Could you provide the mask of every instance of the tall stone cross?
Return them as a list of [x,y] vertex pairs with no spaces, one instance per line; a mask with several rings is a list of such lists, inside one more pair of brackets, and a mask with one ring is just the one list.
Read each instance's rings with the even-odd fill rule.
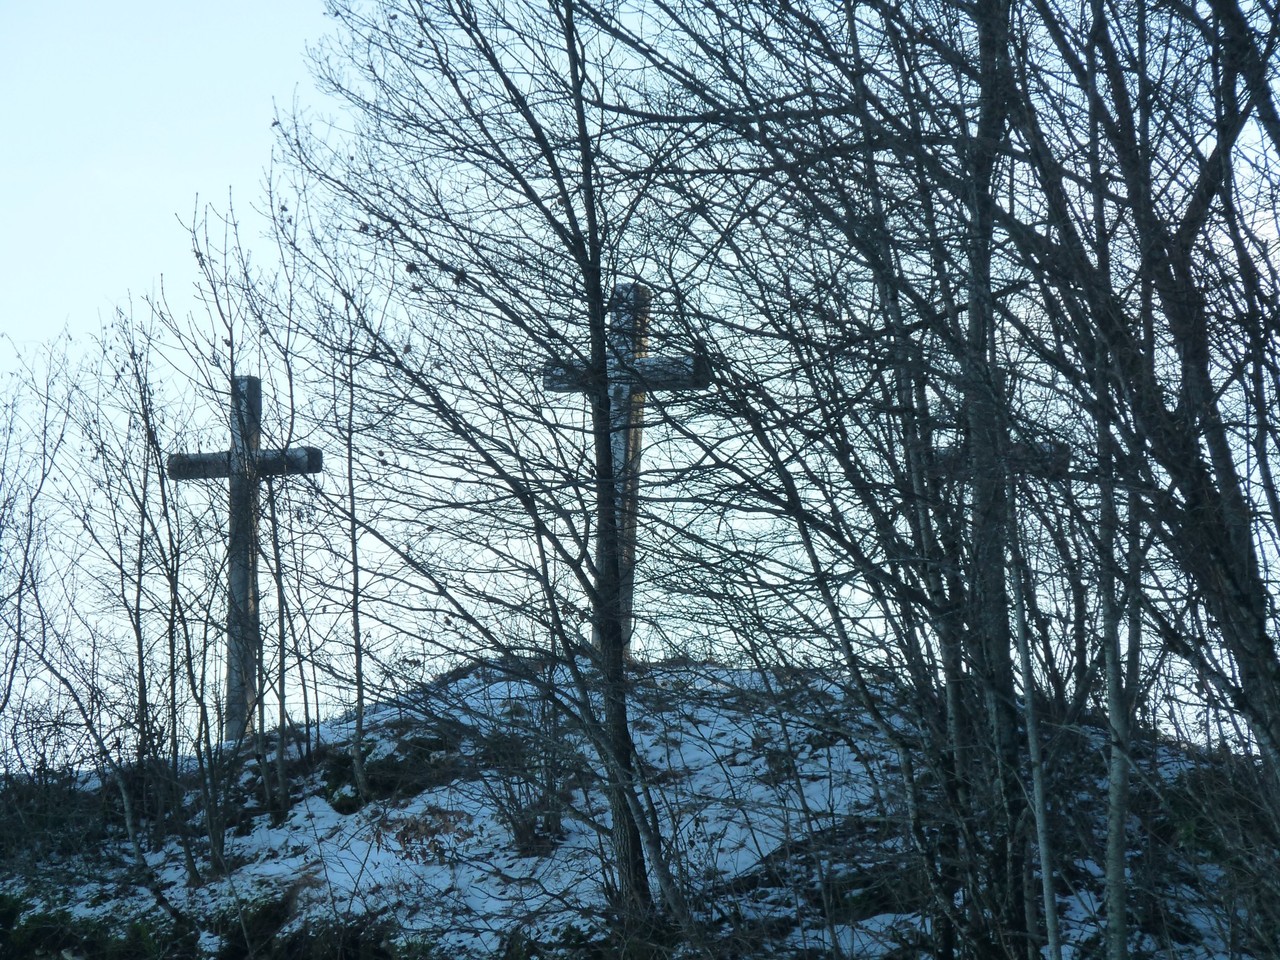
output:
[[[616,524],[619,545],[620,603],[624,651],[629,645],[632,633],[636,535],[643,415],[646,393],[659,390],[692,390],[706,388],[710,383],[710,367],[704,355],[653,357],[646,352],[651,291],[643,284],[637,283],[616,286],[610,302],[610,322],[607,339],[611,458],[614,470]],[[554,392],[584,392],[590,389],[588,369],[552,363],[544,367],[544,389]],[[598,649],[601,645],[600,626],[596,623],[592,636]]]
[[230,415],[231,449],[222,452],[205,454],[173,454],[168,458],[167,475],[173,480],[229,478],[228,599],[227,622],[227,675],[223,738],[238,743],[248,731],[259,696],[258,660],[261,647],[257,581],[258,535],[258,480],[268,476],[318,473],[322,467],[322,453],[314,447],[260,450],[261,383],[258,377],[232,377]]

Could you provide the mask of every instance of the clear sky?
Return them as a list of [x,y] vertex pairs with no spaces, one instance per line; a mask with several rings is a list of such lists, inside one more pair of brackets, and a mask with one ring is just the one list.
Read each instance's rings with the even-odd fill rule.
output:
[[[322,0],[0,0],[0,331],[22,345],[50,339],[65,326],[78,336],[97,331],[119,305],[157,290],[161,276],[174,307],[186,299],[195,275],[188,241],[178,220],[189,223],[198,201],[226,209],[230,190],[242,221],[258,201],[272,146],[272,121],[277,104],[285,112],[295,100],[324,107],[311,82],[305,50],[329,29]],[[11,368],[14,348],[0,341],[0,369]]]

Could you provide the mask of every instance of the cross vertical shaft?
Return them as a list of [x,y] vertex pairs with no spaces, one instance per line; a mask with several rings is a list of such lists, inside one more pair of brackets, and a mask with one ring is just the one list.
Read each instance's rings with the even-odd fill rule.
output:
[[[610,378],[610,439],[615,491],[615,518],[618,542],[619,610],[624,651],[629,647],[632,633],[639,481],[645,395],[642,385],[623,377]],[[647,331],[651,296],[648,288],[640,284],[625,284],[615,288],[610,311],[612,321],[608,336],[611,366],[622,370],[634,369],[637,359],[647,354]],[[600,639],[597,635],[595,644],[600,647]],[[597,562],[607,562],[602,556]]]
[[261,384],[257,377],[236,377],[232,381],[230,430],[228,564],[227,661],[225,733],[227,739],[239,740],[247,730],[256,704],[258,685],[258,651],[261,646],[257,583],[257,551],[259,514],[257,500],[257,459],[260,443],[261,415]]

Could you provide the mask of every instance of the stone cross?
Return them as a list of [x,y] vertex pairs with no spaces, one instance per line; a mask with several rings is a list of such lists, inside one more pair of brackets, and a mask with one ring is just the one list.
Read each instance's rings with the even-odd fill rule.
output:
[[227,678],[223,738],[238,743],[248,731],[259,696],[258,660],[261,648],[257,580],[258,534],[258,480],[266,476],[318,473],[322,467],[322,451],[312,447],[260,450],[261,384],[258,377],[232,377],[230,417],[231,449],[211,454],[173,454],[168,458],[167,474],[173,480],[229,478],[228,602],[227,621]]
[[[611,319],[607,339],[608,366],[606,374],[610,405],[610,431],[619,550],[620,600],[624,651],[631,643],[639,476],[645,393],[660,390],[692,390],[706,388],[710,383],[710,367],[704,355],[653,357],[647,355],[647,332],[651,294],[645,285],[637,283],[616,286],[610,302]],[[551,363],[544,368],[544,389],[554,392],[584,392],[590,389],[588,369]],[[598,648],[601,644],[598,623],[594,629],[594,640]]]

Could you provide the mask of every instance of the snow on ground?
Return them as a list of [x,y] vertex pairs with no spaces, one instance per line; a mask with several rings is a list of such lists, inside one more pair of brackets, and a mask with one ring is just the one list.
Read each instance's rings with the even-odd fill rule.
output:
[[[354,728],[348,717],[324,725],[310,770],[295,774],[291,806],[283,817],[250,807],[226,836],[224,876],[214,871],[207,844],[172,836],[144,852],[151,878],[139,876],[131,846],[122,839],[83,857],[48,863],[61,873],[61,902],[40,905],[45,913],[64,908],[73,919],[104,922],[163,916],[157,891],[180,913],[196,920],[200,955],[221,957],[252,918],[270,913],[272,938],[331,922],[375,924],[391,941],[430,943],[438,956],[460,959],[498,955],[515,942],[568,943],[597,935],[608,907],[610,824],[593,737],[594,693],[578,691],[564,668],[517,679],[484,669],[470,671],[368,712],[365,763],[377,800],[359,806],[345,758]],[[647,800],[665,861],[678,866],[677,886],[691,894],[689,909],[704,926],[750,943],[772,942],[780,954],[883,956],[912,942],[926,921],[908,909],[911,898],[896,755],[839,688],[810,675],[802,684],[748,670],[687,666],[638,671],[630,714]],[[1100,908],[1097,864],[1086,858],[1072,865],[1077,887],[1060,902],[1068,956],[1085,956],[1097,942]],[[1218,956],[1213,918],[1187,911],[1201,938],[1178,957]],[[10,877],[0,888],[36,904],[31,878]],[[258,761],[247,760],[245,783],[257,783]],[[304,767],[295,744],[292,767]]]

